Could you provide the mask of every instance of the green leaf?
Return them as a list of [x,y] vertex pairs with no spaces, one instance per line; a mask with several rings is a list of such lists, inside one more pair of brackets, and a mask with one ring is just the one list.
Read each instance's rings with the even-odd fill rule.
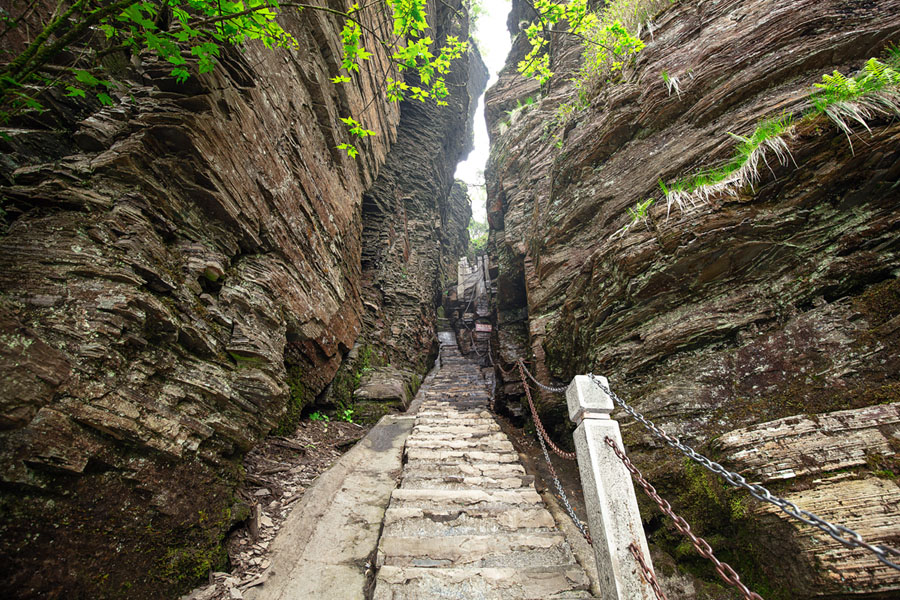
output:
[[30,96],[21,92],[15,92],[15,94],[24,105],[28,108],[34,109],[39,111],[43,111],[44,109],[43,105],[38,101]]
[[81,89],[71,85],[67,85],[66,88],[69,92],[64,96],[71,97],[80,97],[82,98],[86,96],[86,92]]
[[351,158],[355,158],[358,154],[358,151],[354,145],[346,143],[343,143],[339,145],[338,144],[337,149],[346,151],[347,155]]
[[99,80],[88,72],[83,70],[76,71],[75,79],[79,82],[88,86],[92,87],[98,85]]
[[172,69],[170,73],[175,78],[178,83],[182,83],[190,77],[190,73],[185,69],[180,67],[177,67]]
[[113,105],[113,100],[110,96],[105,93],[100,93],[96,94],[98,99],[102,105],[109,106]]

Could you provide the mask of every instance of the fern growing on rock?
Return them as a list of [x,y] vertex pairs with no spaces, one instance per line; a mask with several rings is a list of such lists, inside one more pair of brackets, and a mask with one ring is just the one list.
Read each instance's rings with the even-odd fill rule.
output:
[[[631,219],[618,233],[623,235],[633,225],[647,217],[650,206],[665,200],[667,218],[673,206],[686,210],[717,197],[736,194],[748,187],[752,188],[760,181],[763,165],[772,172],[772,162],[784,167],[793,161],[788,142],[794,136],[796,128],[795,115],[784,114],[779,117],[761,120],[750,137],[727,133],[739,142],[732,157],[721,166],[703,170],[668,184],[660,181],[661,197],[645,200],[636,204],[637,209],[627,209]],[[851,134],[854,122],[871,132],[869,122],[880,116],[900,116],[900,48],[890,47],[883,61],[871,57],[857,74],[848,77],[838,71],[823,75],[821,83],[814,84],[815,91],[810,94],[808,108],[804,113],[803,120],[809,121],[822,117],[829,119],[845,134],[852,150]]]

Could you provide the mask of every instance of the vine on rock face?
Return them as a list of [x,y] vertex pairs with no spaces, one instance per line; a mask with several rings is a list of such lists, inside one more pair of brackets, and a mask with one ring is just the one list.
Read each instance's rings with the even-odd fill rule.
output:
[[[42,95],[52,87],[63,87],[66,96],[86,98],[89,90],[104,105],[114,105],[114,90],[124,88],[110,77],[104,78],[103,57],[120,51],[133,56],[148,52],[171,65],[170,75],[179,83],[188,80],[193,69],[202,74],[213,71],[224,46],[241,46],[256,40],[268,48],[299,49],[296,39],[278,23],[278,14],[287,9],[322,11],[343,18],[341,72],[330,80],[334,83],[349,83],[361,64],[374,56],[361,42],[366,32],[388,53],[391,64],[379,77],[388,102],[399,102],[409,97],[423,102],[432,98],[440,105],[447,105],[443,99],[449,94],[444,77],[449,71],[452,62],[468,50],[468,43],[450,35],[435,56],[433,40],[425,34],[429,28],[424,0],[379,0],[361,7],[355,3],[346,11],[310,4],[270,0],[77,0],[58,3],[56,10],[41,22],[34,37],[24,23],[34,18],[39,0],[30,0],[13,9],[0,9],[0,41],[14,30],[28,37],[24,49],[14,56],[0,49],[0,76],[0,125],[6,125],[13,116],[30,111],[43,112]],[[390,9],[394,24],[390,35],[384,38],[365,25],[362,12]],[[353,138],[363,139],[376,133],[363,127],[352,115],[342,119]],[[351,142],[337,146],[353,158],[359,151]],[[417,75],[417,85],[410,85],[399,75],[409,70]],[[98,34],[105,37],[105,44],[98,43]],[[126,88],[119,98],[129,98]]]

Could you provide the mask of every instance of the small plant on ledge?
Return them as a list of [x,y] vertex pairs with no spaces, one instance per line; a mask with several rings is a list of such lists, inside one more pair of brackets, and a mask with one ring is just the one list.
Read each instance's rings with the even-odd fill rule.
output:
[[[637,204],[635,209],[627,209],[631,220],[614,235],[623,235],[637,222],[647,217],[650,207],[661,201],[667,202],[667,217],[673,205],[684,210],[719,196],[736,194],[747,187],[753,188],[760,180],[763,164],[774,173],[770,159],[784,167],[794,161],[787,142],[795,135],[797,121],[794,115],[785,113],[779,117],[762,120],[749,137],[727,132],[739,142],[732,157],[722,166],[700,171],[669,184],[660,180],[661,198],[651,198]],[[880,116],[900,116],[900,48],[892,46],[886,49],[884,60],[870,58],[859,72],[851,76],[844,75],[837,71],[823,75],[821,83],[814,84],[815,90],[810,94],[808,107],[803,111],[802,122],[810,122],[823,117],[833,122],[846,136],[852,150],[852,124],[856,123],[871,133],[869,122]]]

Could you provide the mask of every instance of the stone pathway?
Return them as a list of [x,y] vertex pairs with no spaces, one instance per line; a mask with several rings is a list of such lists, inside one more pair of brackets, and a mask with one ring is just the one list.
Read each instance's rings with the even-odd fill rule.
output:
[[377,554],[374,600],[451,599],[544,600],[590,598],[588,577],[574,558],[569,545],[534,488],[532,476],[526,474],[513,447],[488,410],[489,398],[477,367],[459,354],[453,334],[441,333],[441,369],[423,391],[413,430],[406,441],[405,459],[400,486],[393,491],[385,517]]

